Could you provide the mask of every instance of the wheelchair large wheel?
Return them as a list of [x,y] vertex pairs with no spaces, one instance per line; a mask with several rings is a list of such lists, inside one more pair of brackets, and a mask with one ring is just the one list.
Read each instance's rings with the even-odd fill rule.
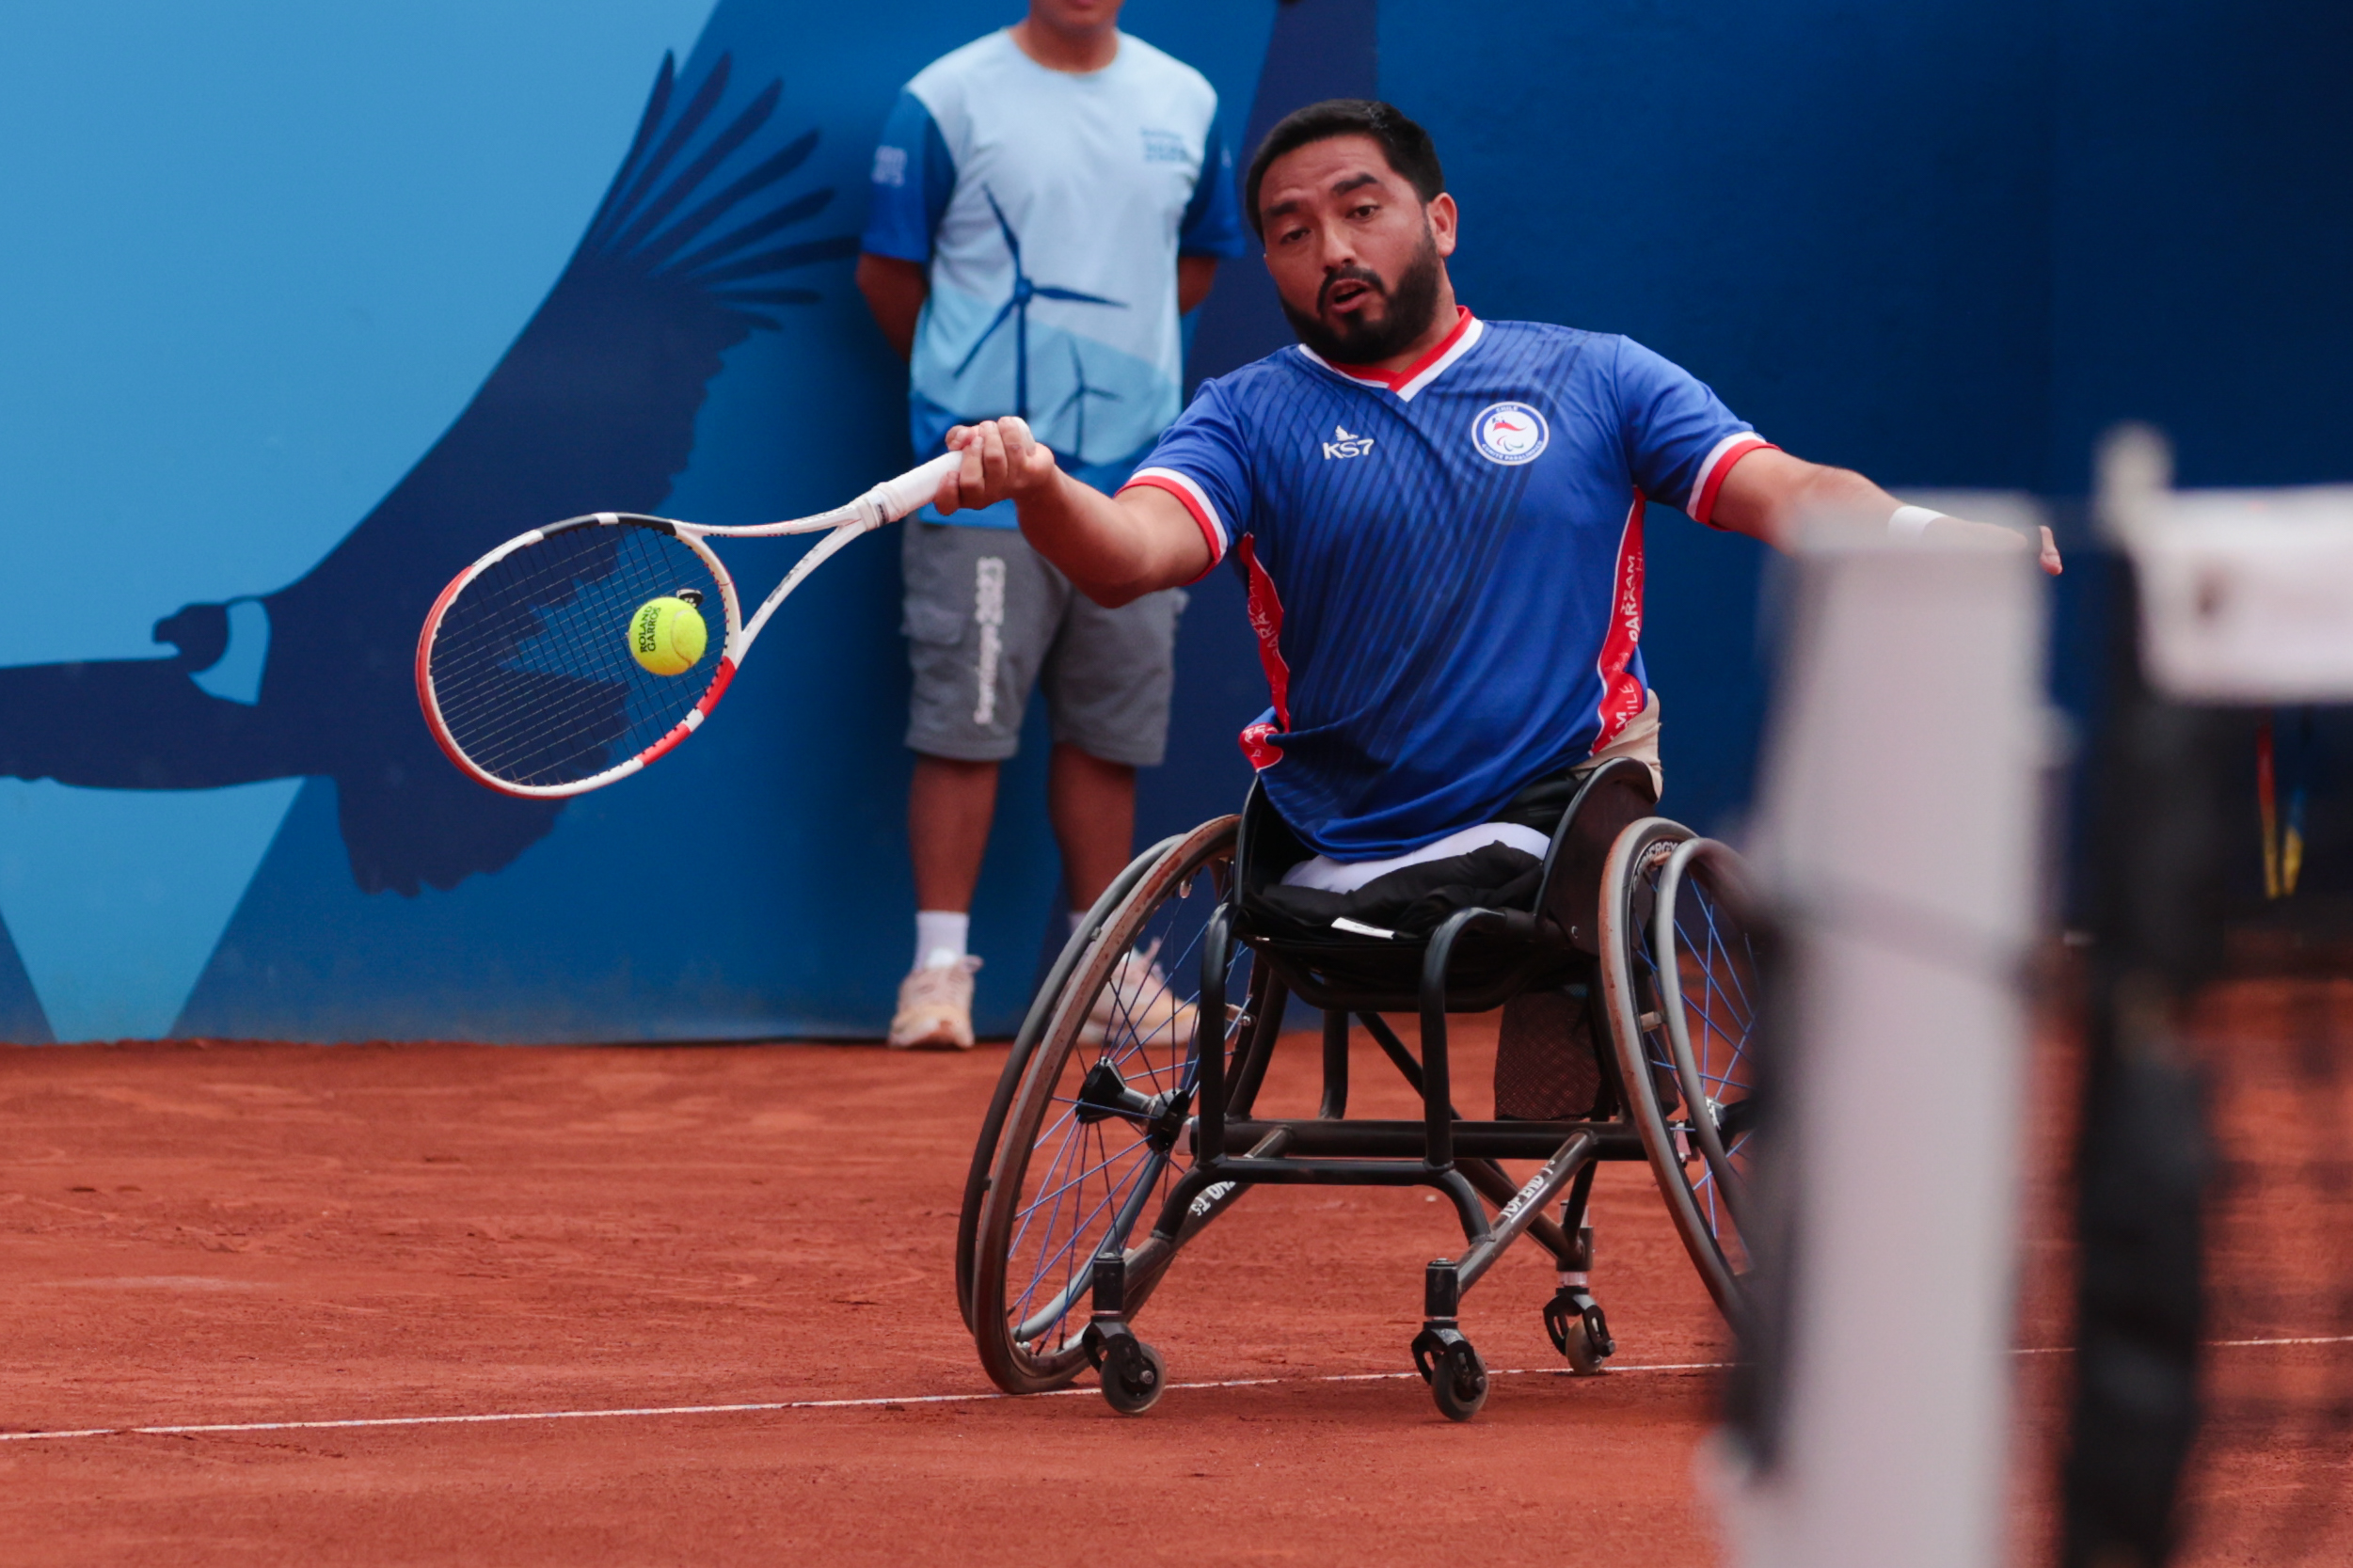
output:
[[968,1333],[975,1325],[972,1299],[980,1216],[1004,1125],[1030,1058],[1053,1020],[1055,1005],[1069,985],[1073,973],[1089,953],[1096,934],[1121,908],[1135,886],[1184,838],[1177,834],[1140,852],[1114,880],[1085,915],[1040,985],[1010,1048],[996,1088],[986,1110],[968,1174],[960,1212],[955,1261],[957,1300]]
[[1628,1101],[1671,1216],[1710,1294],[1727,1316],[1736,1310],[1749,1259],[1740,1230],[1755,1109],[1755,1041],[1760,1001],[1755,937],[1736,856],[1728,848],[1661,817],[1632,823],[1618,836],[1604,868],[1599,928],[1603,983],[1611,1030]]
[[[1196,1022],[1207,927],[1231,887],[1236,819],[1226,816],[1168,845],[1086,942],[1049,1008],[1044,1030],[1018,1070],[975,1218],[968,1316],[982,1364],[996,1386],[1010,1393],[1039,1392],[1065,1384],[1088,1363],[1081,1338],[1090,1317],[1092,1259],[1109,1243],[1130,1260],[1124,1298],[1131,1317],[1156,1285],[1169,1260],[1164,1250],[1138,1255],[1185,1160],[1181,1145],[1193,1097],[1197,1048],[1229,1049],[1246,1014],[1230,1006],[1225,1019]],[[1238,945],[1228,960],[1228,998],[1248,995],[1248,951]]]

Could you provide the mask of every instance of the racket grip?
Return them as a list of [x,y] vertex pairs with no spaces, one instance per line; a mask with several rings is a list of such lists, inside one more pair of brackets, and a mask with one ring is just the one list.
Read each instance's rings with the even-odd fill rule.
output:
[[870,529],[904,518],[936,497],[941,481],[962,462],[961,454],[947,452],[871,489],[861,499],[861,507],[870,504],[874,513],[866,526]]

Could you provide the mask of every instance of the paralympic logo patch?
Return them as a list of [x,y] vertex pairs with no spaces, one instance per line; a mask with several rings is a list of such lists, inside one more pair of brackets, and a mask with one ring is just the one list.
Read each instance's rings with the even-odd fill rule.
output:
[[1542,415],[1531,406],[1515,401],[1491,404],[1477,415],[1473,426],[1473,443],[1480,453],[1492,462],[1509,466],[1522,465],[1539,456],[1549,444],[1549,428]]

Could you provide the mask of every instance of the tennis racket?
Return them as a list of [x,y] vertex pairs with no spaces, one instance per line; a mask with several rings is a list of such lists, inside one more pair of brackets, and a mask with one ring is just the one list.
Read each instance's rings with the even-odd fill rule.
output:
[[[855,537],[908,515],[928,501],[962,458],[950,452],[869,490],[850,504],[815,516],[755,526],[715,528],[632,514],[594,514],[551,524],[509,540],[468,567],[438,595],[422,627],[416,656],[416,681],[425,720],[437,742],[462,771],[493,789],[517,797],[562,799],[625,779],[665,754],[699,727],[724,694],[752,645],[784,600],[821,563]],[[735,582],[706,540],[716,537],[764,537],[826,531],[744,623]],[[683,600],[703,626],[718,611],[724,637],[710,638],[678,674],[661,674],[641,661],[630,643],[640,610],[663,597]]]

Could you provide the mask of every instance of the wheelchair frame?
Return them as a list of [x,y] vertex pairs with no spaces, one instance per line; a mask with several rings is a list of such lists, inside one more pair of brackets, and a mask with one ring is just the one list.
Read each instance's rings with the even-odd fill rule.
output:
[[[993,1379],[1010,1393],[1057,1386],[1082,1360],[1096,1368],[1106,1402],[1127,1414],[1150,1408],[1166,1384],[1160,1357],[1130,1326],[1180,1249],[1254,1185],[1423,1185],[1446,1195],[1464,1231],[1464,1248],[1429,1263],[1413,1359],[1445,1416],[1467,1420],[1486,1400],[1487,1371],[1458,1325],[1461,1298],[1521,1236],[1534,1235],[1557,1262],[1560,1287],[1543,1310],[1547,1332],[1576,1372],[1597,1372],[1615,1346],[1591,1290],[1592,1231],[1584,1214],[1600,1161],[1647,1161],[1705,1284],[1727,1314],[1736,1307],[1740,1281],[1699,1186],[1731,1177],[1720,1140],[1705,1139],[1712,1172],[1694,1186],[1665,1075],[1727,1135],[1734,1122],[1711,1085],[1746,1088],[1694,1063],[1672,974],[1655,999],[1638,966],[1685,940],[1674,892],[1687,865],[1739,882],[1729,851],[1651,812],[1656,795],[1646,765],[1615,758],[1581,776],[1550,841],[1528,909],[1461,909],[1423,938],[1371,930],[1254,929],[1247,897],[1309,853],[1255,784],[1240,817],[1220,817],[1145,850],[1105,891],[1050,969],[1010,1054],[977,1143],[958,1229],[957,1298]],[[1057,1256],[1079,1260],[1027,1332],[994,1321],[1010,1280],[1004,1248],[1028,1233],[1023,1196],[1036,1132],[1123,1122],[1164,1166],[1165,1196],[1122,1200],[1097,1238]],[[1544,1121],[1457,1119],[1452,1102],[1448,1015],[1489,1010],[1524,992],[1555,989],[1585,996],[1602,1094],[1586,1117]],[[1071,1084],[1083,1018],[1148,914],[1213,866],[1216,898],[1196,927],[1200,977],[1180,1078],[1148,1096],[1105,1054]],[[1322,1100],[1313,1117],[1262,1118],[1255,1107],[1292,994],[1325,1010]],[[1423,1116],[1411,1120],[1348,1119],[1350,1032],[1359,1022],[1423,1101]],[[1083,1294],[1090,1309],[1082,1334],[1033,1349],[1047,1325],[1073,1323]],[[1407,1010],[1420,1019],[1419,1059],[1381,1015]],[[1244,949],[1253,956],[1244,1004],[1229,1006],[1230,978]],[[1541,1161],[1534,1177],[1515,1183],[1499,1160]],[[1726,1039],[1703,998],[1702,1024]],[[1648,916],[1634,889],[1648,875]]]
[[[1424,1323],[1412,1350],[1446,1414],[1464,1419],[1485,1400],[1486,1372],[1457,1325],[1461,1299],[1521,1235],[1533,1233],[1554,1258],[1564,1279],[1545,1316],[1557,1346],[1581,1330],[1593,1366],[1613,1351],[1604,1314],[1590,1293],[1591,1231],[1582,1222],[1597,1163],[1647,1158],[1614,1062],[1601,985],[1598,922],[1604,861],[1619,832],[1648,815],[1655,799],[1647,767],[1621,758],[1599,766],[1580,784],[1550,840],[1533,911],[1471,908],[1452,913],[1425,941],[1357,937],[1326,944],[1252,933],[1241,903],[1246,890],[1281,869],[1267,863],[1292,837],[1255,784],[1242,817],[1234,855],[1234,880],[1203,937],[1198,1020],[1227,1017],[1226,974],[1237,942],[1249,944],[1257,959],[1230,1080],[1223,1050],[1203,1050],[1197,1031],[1191,1166],[1178,1178],[1143,1245],[1132,1256],[1107,1247],[1094,1258],[1088,1356],[1105,1375],[1140,1377],[1157,1386],[1157,1365],[1126,1324],[1129,1284],[1157,1275],[1185,1237],[1253,1184],[1428,1185],[1451,1200],[1468,1243],[1458,1257],[1433,1259],[1424,1275]],[[1452,1106],[1448,1014],[1484,1012],[1546,982],[1583,990],[1614,1113],[1605,1119],[1463,1121]],[[1324,1010],[1323,1091],[1316,1117],[1269,1120],[1252,1115],[1290,994]],[[1359,1022],[1424,1102],[1422,1120],[1347,1120],[1350,1021]],[[1420,948],[1419,985],[1409,993],[1345,974],[1353,959],[1401,960]],[[1458,947],[1487,937],[1488,973],[1461,984],[1454,973]],[[1418,1061],[1380,1014],[1417,1011],[1423,1050]],[[1506,1158],[1544,1162],[1529,1181],[1516,1184],[1496,1162]],[[1544,1212],[1566,1189],[1568,1198],[1560,1223]],[[1481,1196],[1499,1206],[1490,1220]]]

